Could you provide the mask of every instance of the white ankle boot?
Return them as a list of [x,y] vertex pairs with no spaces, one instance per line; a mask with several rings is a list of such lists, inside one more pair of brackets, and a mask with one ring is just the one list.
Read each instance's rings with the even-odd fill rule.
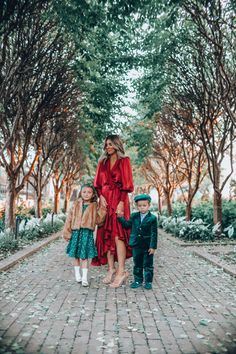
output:
[[80,266],[74,266],[75,271],[75,275],[76,281],[80,283],[82,280],[80,272]]
[[88,282],[87,278],[88,270],[87,268],[82,268],[82,286],[88,287],[87,286],[89,285]]

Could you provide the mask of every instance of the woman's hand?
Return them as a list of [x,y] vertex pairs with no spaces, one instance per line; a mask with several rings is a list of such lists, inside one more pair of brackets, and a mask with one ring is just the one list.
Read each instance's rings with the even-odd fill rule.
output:
[[105,196],[100,195],[100,205],[101,207],[106,209],[107,206],[107,202],[105,198],[103,197]]
[[152,248],[148,249],[149,256],[150,255],[151,255],[155,253],[155,249]]
[[118,204],[117,208],[116,213],[118,217],[123,217],[124,215],[124,202],[122,201],[121,200]]

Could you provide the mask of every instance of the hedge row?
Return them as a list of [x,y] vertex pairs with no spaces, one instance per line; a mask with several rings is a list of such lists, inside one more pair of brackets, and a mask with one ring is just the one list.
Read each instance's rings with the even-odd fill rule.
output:
[[[159,227],[163,228],[165,231],[185,240],[190,241],[198,240],[201,241],[213,241],[217,235],[219,237],[218,233],[219,225],[212,226],[211,224],[206,224],[202,219],[198,219],[189,221],[185,221],[185,217],[167,217],[163,215],[159,217]],[[232,224],[223,229],[223,233],[219,236],[230,238],[236,238],[235,229]]]
[[[191,220],[200,219],[204,221],[208,225],[213,226],[213,204],[210,202],[203,202],[192,207]],[[223,200],[222,205],[222,224],[223,230],[231,225],[236,229],[236,201],[231,201]],[[184,203],[173,203],[173,212],[172,216],[183,217],[185,216],[185,212],[186,206]],[[167,216],[167,211],[165,208],[162,215]]]
[[53,225],[52,222],[52,215],[48,213],[47,217],[42,219],[32,218],[26,223],[24,219],[20,222],[18,240],[15,239],[15,235],[11,232],[7,230],[0,232],[0,247],[1,251],[10,251],[19,248],[20,243],[24,243],[28,241],[37,240],[47,237],[49,235],[62,229],[65,219],[65,215],[63,214],[53,215]]

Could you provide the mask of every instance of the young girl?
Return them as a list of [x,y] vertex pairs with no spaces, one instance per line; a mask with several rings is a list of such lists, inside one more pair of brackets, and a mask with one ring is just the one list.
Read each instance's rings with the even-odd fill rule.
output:
[[[82,286],[88,286],[87,274],[88,272],[88,259],[91,259],[97,256],[97,250],[94,243],[93,233],[96,225],[101,225],[105,219],[106,215],[106,210],[104,207],[98,208],[96,190],[91,184],[86,184],[81,187],[81,189],[78,200],[73,205],[68,214],[63,231],[63,236],[65,240],[69,242],[66,249],[67,256],[75,258],[74,266],[75,272],[75,277],[77,282],[82,282]],[[80,266],[82,271],[82,278],[80,271]]]

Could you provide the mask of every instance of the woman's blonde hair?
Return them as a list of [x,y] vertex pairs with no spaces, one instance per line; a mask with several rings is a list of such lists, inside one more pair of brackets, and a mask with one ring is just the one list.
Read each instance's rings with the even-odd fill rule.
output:
[[107,140],[111,140],[112,144],[115,149],[117,153],[118,159],[124,158],[125,157],[125,153],[124,149],[123,144],[119,136],[120,135],[108,135],[105,140],[103,149],[104,151],[100,157],[98,162],[103,161],[105,162],[108,158],[109,157],[106,151],[106,144]]

